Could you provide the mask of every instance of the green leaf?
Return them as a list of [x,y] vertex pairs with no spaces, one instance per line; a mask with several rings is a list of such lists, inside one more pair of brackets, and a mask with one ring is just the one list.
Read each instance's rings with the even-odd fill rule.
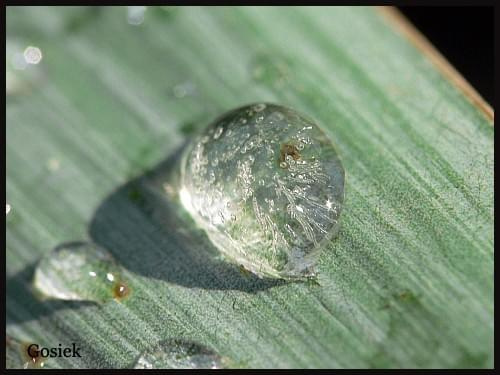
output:
[[[78,344],[83,358],[49,358],[45,367],[103,368],[130,367],[142,352],[161,340],[182,339],[200,343],[244,367],[493,367],[493,129],[490,108],[410,30],[387,11],[363,7],[215,7],[147,8],[142,25],[127,23],[127,8],[7,7],[7,41],[21,53],[28,44],[41,49],[42,62],[17,71],[8,58],[7,87],[7,202],[12,207],[6,218],[7,248],[6,331],[14,339],[49,346]],[[316,120],[335,143],[346,172],[345,200],[340,235],[323,250],[318,267],[318,284],[260,280],[217,257],[217,252],[162,186],[175,172],[179,150],[193,133],[227,110],[252,102],[272,102],[293,108]],[[124,268],[131,294],[124,300],[100,304],[38,299],[30,287],[37,261],[61,243],[88,239],[107,249]]]

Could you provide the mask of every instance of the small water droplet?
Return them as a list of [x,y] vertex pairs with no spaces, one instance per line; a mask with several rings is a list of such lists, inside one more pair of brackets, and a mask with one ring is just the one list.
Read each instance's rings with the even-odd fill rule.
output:
[[127,9],[127,21],[130,25],[137,26],[141,25],[144,21],[145,15],[147,8],[146,6],[128,6]]
[[162,341],[142,353],[135,362],[133,367],[136,369],[219,369],[228,367],[230,363],[228,359],[219,355],[214,351],[200,344],[189,341],[177,339],[170,339],[172,340]]
[[46,298],[50,298],[66,300],[82,300],[98,302],[105,302],[115,297],[117,285],[126,286],[121,277],[122,269],[108,252],[95,244],[84,242],[74,242],[61,245],[57,247],[40,261],[35,271],[33,285],[36,291]]
[[50,158],[47,162],[47,167],[49,171],[54,172],[58,170],[59,170],[60,166],[60,162],[58,159],[54,158]]
[[24,51],[23,55],[26,62],[26,63],[35,65],[39,63],[42,59],[42,54],[41,50],[37,47],[32,46],[28,46]]
[[11,210],[11,205],[7,203],[6,206],[6,215],[8,215]]
[[174,86],[172,90],[175,97],[179,99],[189,96],[191,96],[195,95],[197,90],[196,86],[193,82],[189,81],[185,81]]
[[[182,157],[181,176],[181,202],[221,252],[239,264],[260,276],[287,278],[301,278],[311,274],[322,244],[335,235],[339,224],[338,218],[344,194],[344,170],[334,147],[319,127],[295,111],[288,108],[267,103],[258,113],[263,119],[259,122],[248,114],[256,112],[256,104],[231,111],[217,119],[187,146]],[[222,137],[205,142],[202,148],[197,147],[204,139],[224,123],[226,134],[232,131],[232,137]],[[238,221],[227,220],[233,213],[225,207],[228,202],[233,202],[234,207],[238,207]],[[339,209],[334,211],[319,203],[325,201],[328,196],[336,201]],[[301,145],[301,138],[314,142],[317,146],[304,149]],[[217,167],[210,166],[209,160],[220,159]],[[241,123],[241,118],[248,118],[248,124]],[[293,230],[293,234],[285,228],[287,223]],[[204,168],[195,168],[201,164]]]

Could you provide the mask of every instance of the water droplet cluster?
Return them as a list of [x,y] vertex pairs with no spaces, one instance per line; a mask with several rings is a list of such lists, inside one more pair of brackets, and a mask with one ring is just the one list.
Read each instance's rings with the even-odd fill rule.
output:
[[187,147],[182,162],[182,172],[180,196],[183,204],[195,220],[207,233],[212,242],[228,257],[259,276],[290,278],[310,276],[322,244],[336,235],[344,194],[344,170],[332,143],[318,126],[292,109],[270,104],[259,103],[234,110],[217,119]]

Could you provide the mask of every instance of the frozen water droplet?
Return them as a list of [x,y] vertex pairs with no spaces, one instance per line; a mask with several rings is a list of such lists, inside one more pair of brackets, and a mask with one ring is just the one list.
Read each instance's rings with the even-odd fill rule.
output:
[[91,243],[81,242],[75,242],[58,246],[40,261],[35,271],[33,284],[35,289],[45,297],[66,300],[82,300],[98,302],[104,302],[113,298],[120,299],[128,294],[129,290],[125,283],[121,280],[121,268],[107,251]]
[[[333,238],[338,229],[338,220],[344,195],[344,170],[332,143],[318,126],[295,111],[281,106],[266,104],[258,114],[264,119],[258,123],[254,105],[238,108],[220,117],[186,148],[182,161],[181,186],[181,201],[196,221],[207,233],[212,242],[231,259],[260,276],[287,278],[305,277],[311,274],[322,244]],[[220,126],[227,132],[232,131],[232,138],[222,137],[203,142],[204,138]],[[229,212],[225,202],[231,202],[239,210],[237,223],[227,220],[234,212]],[[339,210],[329,209],[324,203],[329,198]],[[307,148],[300,146],[299,137],[310,140]],[[208,160],[220,159],[217,168],[211,168]],[[242,124],[241,118],[246,118],[248,123]],[[283,117],[279,119],[275,113],[280,113]],[[251,148],[249,142],[255,143]],[[273,202],[272,206],[266,202]]]
[[226,368],[229,364],[229,360],[219,355],[211,349],[196,343],[188,341],[176,339],[162,341],[142,353],[137,359],[134,364],[134,369],[217,369]]

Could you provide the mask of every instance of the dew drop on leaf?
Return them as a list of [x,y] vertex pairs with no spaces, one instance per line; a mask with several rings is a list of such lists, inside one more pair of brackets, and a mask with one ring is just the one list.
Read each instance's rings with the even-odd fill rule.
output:
[[162,341],[142,353],[135,362],[134,369],[219,369],[224,368],[230,363],[227,359],[219,355],[212,350],[194,342],[176,339]]
[[[261,277],[300,278],[315,274],[314,265],[323,244],[337,234],[344,193],[344,169],[331,141],[315,123],[291,109],[276,105],[260,103],[236,109],[223,115],[206,128],[185,150],[182,158],[180,198],[184,206],[218,249],[235,262]],[[215,131],[220,137],[207,137]]]
[[42,297],[66,300],[82,300],[102,303],[114,298],[119,300],[129,295],[130,289],[121,277],[122,272],[121,268],[116,262],[109,252],[94,244],[86,242],[73,242],[58,246],[40,261],[35,271],[33,283],[34,288]]

